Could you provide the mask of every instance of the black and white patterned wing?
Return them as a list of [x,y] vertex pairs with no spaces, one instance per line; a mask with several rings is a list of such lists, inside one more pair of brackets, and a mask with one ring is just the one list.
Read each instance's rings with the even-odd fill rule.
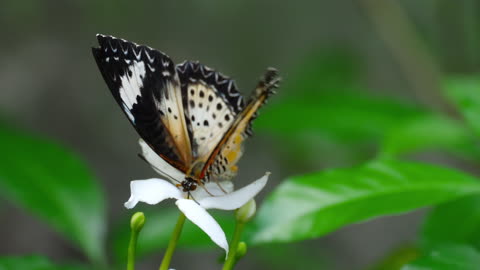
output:
[[232,124],[236,116],[242,109],[244,105],[243,98],[236,88],[234,81],[223,75],[197,62],[192,62],[188,61],[181,64],[177,65],[177,72],[179,76],[186,109],[186,116],[195,160],[205,161],[210,155]]
[[218,145],[212,153],[207,161],[200,176],[205,175],[207,179],[222,180],[228,180],[237,174],[237,164],[243,153],[243,142],[252,134],[251,127],[252,121],[256,118],[258,111],[265,103],[270,96],[274,93],[280,81],[276,70],[270,67],[261,79],[246,105],[244,109],[238,114]]
[[93,54],[104,79],[116,100],[144,141],[161,157],[171,165],[184,172],[188,169],[192,159],[192,154],[189,136],[185,120],[183,102],[180,89],[180,84],[174,64],[168,56],[152,48],[109,36],[97,35],[100,48],[92,48]]

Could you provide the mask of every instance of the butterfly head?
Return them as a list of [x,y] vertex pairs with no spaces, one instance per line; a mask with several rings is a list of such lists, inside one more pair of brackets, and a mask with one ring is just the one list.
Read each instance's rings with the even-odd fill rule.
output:
[[183,190],[183,192],[190,192],[196,190],[197,186],[197,181],[194,179],[190,177],[186,177],[180,184]]

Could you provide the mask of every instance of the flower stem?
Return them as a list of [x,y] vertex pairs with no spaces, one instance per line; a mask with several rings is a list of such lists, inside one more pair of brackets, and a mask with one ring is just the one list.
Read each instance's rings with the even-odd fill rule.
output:
[[168,270],[174,252],[184,224],[186,219],[185,214],[181,213],[178,219],[175,227],[168,245],[167,249],[165,253],[161,264],[159,270]]
[[135,268],[135,258],[136,248],[137,238],[138,234],[134,233],[131,233],[130,242],[128,249],[127,269],[128,270],[134,270]]
[[134,270],[135,266],[135,256],[138,236],[143,227],[145,223],[145,217],[143,213],[142,212],[138,212],[133,215],[132,216],[130,223],[131,229],[131,235],[129,244],[128,249],[127,270]]
[[245,227],[245,223],[237,221],[236,224],[233,238],[230,244],[228,256],[223,267],[223,270],[232,270],[237,260],[236,259],[236,255],[238,247],[244,227]]

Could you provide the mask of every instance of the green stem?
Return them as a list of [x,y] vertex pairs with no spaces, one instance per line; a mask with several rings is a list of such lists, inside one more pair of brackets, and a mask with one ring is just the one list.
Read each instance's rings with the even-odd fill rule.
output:
[[140,212],[136,212],[136,213],[132,215],[130,222],[131,232],[131,236],[128,248],[127,270],[134,270],[135,266],[135,258],[137,242],[138,236],[143,227],[145,223],[145,217],[144,213]]
[[181,213],[178,219],[167,248],[167,249],[165,253],[161,264],[159,270],[168,270],[174,252],[184,224],[186,219],[185,214]]
[[223,270],[232,270],[236,262],[236,255],[238,247],[244,227],[245,227],[245,223],[237,221],[235,228],[234,235],[232,240],[230,244],[228,257],[227,258],[223,267]]
[[135,268],[135,259],[136,247],[137,243],[138,233],[132,231],[130,239],[130,241],[128,249],[127,269],[128,270],[134,270]]

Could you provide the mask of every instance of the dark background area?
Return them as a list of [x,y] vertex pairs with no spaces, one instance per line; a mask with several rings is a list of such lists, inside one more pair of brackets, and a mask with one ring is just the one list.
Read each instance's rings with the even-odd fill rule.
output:
[[[264,1],[92,1],[71,0],[67,1],[0,0],[0,116],[24,128],[57,140],[80,154],[95,172],[107,195],[110,226],[119,218],[130,214],[123,206],[129,195],[129,180],[154,177],[155,173],[138,158],[137,134],[120,111],[103,81],[89,49],[96,44],[95,33],[109,34],[153,47],[167,53],[177,64],[185,60],[197,60],[235,79],[243,94],[249,94],[267,66],[277,67],[289,88],[280,88],[278,96],[302,95],[289,80],[314,56],[325,61],[325,88],[329,87],[329,76],[337,76],[336,80],[355,75],[355,83],[365,90],[410,100],[437,110],[451,110],[437,91],[439,77],[445,73],[470,73],[478,70],[480,53],[480,2],[472,0],[453,1],[445,0],[419,0],[386,1],[382,0]],[[332,269],[360,269],[381,258],[393,248],[413,240],[424,211],[384,218],[348,227],[317,240],[253,249],[238,269],[299,269],[293,265],[275,263],[281,256],[294,256],[307,265],[328,263]],[[236,183],[241,187],[267,171],[273,172],[270,188],[288,176],[331,167],[347,166],[357,161],[336,156],[337,152],[316,147],[315,158],[307,161],[284,150],[290,142],[280,141],[270,134],[259,132],[247,142]],[[41,253],[58,260],[82,259],[80,253],[40,221],[5,201],[0,200],[0,237],[4,244],[0,246],[0,254]],[[195,260],[195,269],[209,269],[219,251],[178,250],[173,265],[176,269],[187,269]],[[144,269],[153,269],[158,266],[161,256],[157,254],[143,263]],[[452,162],[443,156],[426,154],[423,158]],[[367,151],[363,155],[373,155]]]

